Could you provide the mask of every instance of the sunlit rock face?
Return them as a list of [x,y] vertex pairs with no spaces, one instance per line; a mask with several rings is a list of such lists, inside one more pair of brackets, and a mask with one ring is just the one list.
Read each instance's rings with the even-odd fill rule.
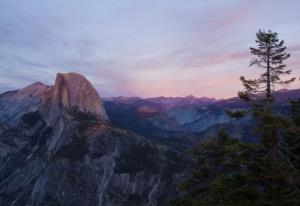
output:
[[48,86],[38,82],[19,90],[7,92],[0,95],[0,122],[6,123],[10,125],[15,126],[19,123],[21,116],[29,112],[39,111],[44,119],[47,123],[53,125],[65,111],[76,110],[92,114],[103,120],[109,120],[103,107],[102,102],[97,92],[86,78],[80,74],[72,73],[58,73],[56,79],[54,86]]
[[75,73],[58,73],[56,79],[53,91],[50,107],[50,111],[49,120],[50,122],[54,121],[58,117],[61,112],[61,109],[69,110],[70,109],[75,109],[84,112],[93,114],[105,120],[109,120],[104,109],[100,98],[97,92],[93,87],[89,81],[83,76]]

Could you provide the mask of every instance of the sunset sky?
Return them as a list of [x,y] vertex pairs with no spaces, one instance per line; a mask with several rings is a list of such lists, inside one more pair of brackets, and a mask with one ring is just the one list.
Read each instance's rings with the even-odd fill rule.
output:
[[[251,57],[249,53],[249,46],[255,46],[255,33],[260,29],[270,29],[279,33],[279,38],[284,39],[292,57],[288,60],[288,65],[293,71],[294,76],[300,77],[300,0],[217,0],[213,1],[203,0],[109,0],[105,1],[95,0],[88,1],[78,0],[0,0],[0,92],[20,88],[37,81],[47,84],[53,84],[57,72],[76,72],[85,75],[93,84],[102,96],[139,96],[143,97],[164,96],[184,96],[189,95],[225,98],[234,96],[241,87],[238,77],[242,75],[251,76],[256,74],[261,70],[248,67]],[[292,88],[300,88],[299,80]]]

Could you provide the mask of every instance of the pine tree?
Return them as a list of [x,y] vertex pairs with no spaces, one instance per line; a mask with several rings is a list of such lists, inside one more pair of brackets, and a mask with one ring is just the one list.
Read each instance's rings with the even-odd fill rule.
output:
[[[271,31],[265,32],[260,30],[256,35],[257,48],[250,48],[250,52],[254,57],[250,63],[250,67],[256,66],[264,70],[257,79],[246,79],[243,75],[240,79],[244,86],[245,90],[237,94],[243,100],[250,103],[252,106],[248,111],[228,112],[231,116],[240,118],[246,114],[250,114],[257,123],[256,131],[261,138],[262,144],[263,142],[261,151],[263,155],[257,156],[255,161],[256,169],[260,175],[257,180],[263,184],[265,195],[275,200],[281,204],[296,205],[300,202],[295,194],[299,194],[299,168],[297,168],[299,153],[299,130],[297,126],[299,119],[299,111],[295,109],[296,103],[292,104],[292,117],[289,118],[280,114],[273,109],[273,105],[274,99],[273,94],[276,88],[289,86],[296,78],[291,78],[284,80],[281,78],[291,74],[291,70],[287,69],[285,62],[291,55],[285,51],[284,41],[279,41],[277,33]],[[255,173],[249,173],[250,176],[255,177]],[[287,198],[288,193],[291,197]],[[288,198],[290,201],[288,204]]]
[[271,112],[272,108],[271,106],[273,99],[272,94],[276,87],[277,86],[281,86],[285,87],[295,80],[295,78],[291,78],[286,80],[282,80],[282,76],[291,74],[291,70],[287,69],[285,62],[290,56],[290,54],[286,52],[286,48],[284,45],[284,41],[278,39],[278,34],[269,30],[268,32],[263,31],[259,30],[260,31],[256,34],[256,38],[257,47],[250,47],[250,53],[254,56],[250,63],[250,67],[256,66],[263,69],[263,73],[261,73],[259,78],[255,79],[246,79],[243,75],[240,79],[245,87],[245,91],[239,93],[239,97],[247,101],[255,100],[259,100],[261,101],[264,111]]
[[257,130],[261,137],[262,141],[269,149],[267,156],[275,160],[282,154],[279,150],[278,144],[280,144],[281,131],[288,126],[286,118],[276,114],[276,111],[273,111],[273,93],[277,87],[280,88],[289,86],[296,78],[290,78],[283,81],[283,77],[291,74],[291,70],[287,69],[285,62],[291,55],[285,51],[287,49],[284,45],[284,41],[278,39],[278,34],[269,30],[267,32],[259,30],[259,31],[256,35],[256,41],[257,47],[251,47],[250,51],[254,58],[250,62],[250,67],[255,66],[262,69],[263,71],[257,79],[247,79],[241,75],[240,79],[245,89],[237,94],[243,100],[250,103],[252,107],[249,111],[245,112],[246,111],[229,112],[230,115],[234,117],[241,117],[248,113],[250,113],[258,123]]

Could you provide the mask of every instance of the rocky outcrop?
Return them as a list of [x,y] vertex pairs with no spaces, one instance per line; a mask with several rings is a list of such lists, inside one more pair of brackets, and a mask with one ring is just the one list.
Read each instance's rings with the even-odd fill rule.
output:
[[75,73],[58,73],[56,79],[55,84],[53,89],[53,93],[51,101],[50,111],[50,122],[56,119],[61,113],[61,109],[66,110],[72,109],[76,109],[83,112],[94,114],[103,119],[108,120],[108,118],[104,109],[100,98],[96,90],[92,86],[90,82],[83,76]]
[[45,93],[46,93],[52,90],[52,87],[38,82],[35,83],[30,85],[22,89],[14,91],[6,92],[0,95],[0,122],[15,126],[19,123],[21,116],[26,113],[35,111],[40,109],[41,104],[42,104]]
[[21,116],[29,112],[38,110],[44,119],[48,124],[52,125],[64,111],[73,109],[92,114],[103,120],[107,121],[108,118],[102,104],[102,102],[97,92],[86,78],[80,74],[72,73],[58,73],[56,79],[54,86],[48,86],[38,82],[19,90],[4,93],[0,95],[0,122],[15,126],[19,123]]
[[184,162],[180,162],[180,157],[178,153],[163,146],[158,145],[142,137],[130,132],[113,127],[96,119],[87,113],[77,111],[72,113],[72,122],[67,118],[60,118],[53,127],[49,127],[38,112],[25,114],[16,128],[0,127],[0,179],[0,205],[83,205],[121,206],[130,205],[146,205],[150,206],[161,205],[175,193],[176,184],[183,174]]
[[[0,96],[1,109],[0,138],[0,205],[17,206],[60,205],[69,206],[78,205],[87,206],[91,205],[106,206],[144,205],[149,206],[163,205],[166,200],[174,195],[177,182],[184,174],[184,169],[187,162],[177,151],[158,144],[134,133],[114,127],[108,120],[99,96],[89,82],[81,75],[70,73],[68,74],[58,74],[54,87],[48,86],[38,83],[17,91],[5,93]],[[17,115],[14,119],[9,104],[18,111]]]

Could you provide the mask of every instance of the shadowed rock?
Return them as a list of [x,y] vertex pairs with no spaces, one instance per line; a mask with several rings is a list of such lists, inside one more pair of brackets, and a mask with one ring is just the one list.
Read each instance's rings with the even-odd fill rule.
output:
[[38,83],[17,91],[4,93],[0,97],[0,195],[0,205],[16,206],[61,205],[67,206],[80,205],[86,206],[93,205],[104,206],[145,205],[150,206],[163,205],[167,198],[175,194],[176,183],[182,177],[186,162],[179,152],[146,139],[134,133],[114,127],[108,120],[99,96],[88,80],[79,74],[69,73],[67,74],[58,74],[54,86],[48,86]]

